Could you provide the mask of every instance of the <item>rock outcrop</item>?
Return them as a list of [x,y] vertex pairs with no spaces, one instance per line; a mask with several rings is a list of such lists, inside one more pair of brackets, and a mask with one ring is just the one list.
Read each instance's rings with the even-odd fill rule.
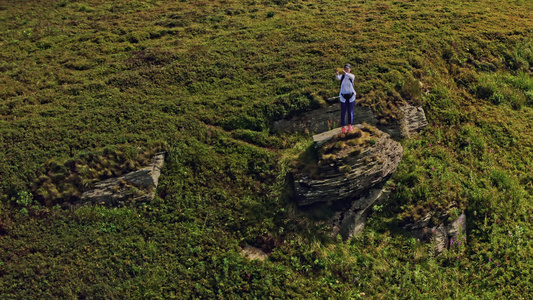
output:
[[371,213],[373,207],[382,203],[390,195],[390,191],[382,183],[377,186],[370,189],[362,196],[355,201],[352,202],[350,207],[344,211],[337,211],[332,220],[332,235],[335,236],[339,234],[345,239],[349,239],[355,235],[360,233],[363,231],[366,221],[367,216]]
[[263,261],[265,260],[270,256],[267,254],[262,250],[258,248],[254,247],[250,245],[247,245],[243,248],[241,248],[241,254],[242,256],[251,260],[256,260]]
[[[331,105],[326,107],[302,113],[288,120],[277,121],[272,125],[275,131],[314,133],[314,147],[302,155],[299,167],[293,171],[295,197],[297,204],[303,208],[320,205],[332,211],[332,217],[328,220],[333,229],[332,234],[339,234],[346,239],[363,229],[366,217],[375,205],[384,201],[390,193],[385,184],[388,179],[395,171],[402,156],[402,146],[394,140],[413,137],[422,131],[428,124],[423,108],[407,105],[399,107],[402,118],[384,125],[380,123],[370,108],[356,103],[354,111],[354,120],[356,132],[360,132],[362,136],[342,134],[339,127],[340,109],[337,96],[327,100]],[[464,223],[456,222],[429,227],[427,222],[432,216],[430,215],[426,221],[422,220],[405,228],[413,233],[419,239],[427,241],[434,240],[436,245],[436,252],[440,253],[449,246],[450,240],[458,240],[457,232],[465,232]],[[457,220],[466,220],[463,215]]]
[[[293,171],[295,197],[298,205],[303,208],[317,206],[332,211],[332,216],[328,221],[332,228],[332,235],[340,234],[344,239],[348,239],[363,229],[366,218],[374,206],[384,201],[390,193],[385,184],[387,180],[395,171],[402,156],[402,146],[394,140],[410,138],[421,132],[428,124],[423,108],[409,105],[400,107],[401,119],[385,125],[380,124],[370,108],[361,106],[357,102],[354,112],[354,120],[356,131],[352,134],[342,134],[338,125],[340,114],[340,106],[337,97],[327,100],[334,105],[303,113],[288,120],[281,120],[274,123],[273,129],[280,131],[315,133],[313,148],[303,155],[299,167]],[[421,241],[434,242],[436,255],[442,253],[452,245],[464,243],[466,228],[466,214],[462,214],[452,222],[436,222],[430,220],[448,220],[449,212],[437,217],[431,211],[427,216],[416,222],[403,227]]]
[[298,205],[307,205],[317,202],[326,201],[330,202],[357,198],[374,186],[388,178],[396,169],[402,155],[402,148],[400,144],[392,139],[386,134],[376,129],[372,132],[366,132],[364,125],[358,125],[353,128],[357,128],[362,136],[358,137],[348,135],[335,142],[334,138],[339,138],[341,134],[339,128],[314,136],[314,140],[317,153],[320,153],[317,168],[318,176],[312,174],[300,173],[294,175]]
[[423,218],[417,222],[405,226],[404,228],[412,233],[414,237],[422,241],[434,243],[434,249],[436,254],[439,254],[454,246],[464,244],[466,241],[466,215],[463,211],[457,218],[450,222],[439,222],[438,225],[429,225],[431,219],[434,213],[429,213]]
[[417,107],[408,105],[400,107],[402,113],[402,117],[399,121],[400,127],[400,136],[403,137],[408,138],[412,137],[416,135],[425,128],[428,124],[424,111],[422,107]]
[[383,187],[390,175],[394,173],[402,157],[402,146],[388,135],[369,125],[356,125],[353,132],[345,134],[341,133],[339,128],[314,136],[314,146],[302,157],[293,173],[295,194],[298,205],[305,206],[323,202],[335,212],[331,222],[335,234],[339,233],[345,238],[349,238],[354,232],[362,228],[366,215],[373,205],[382,200],[389,193]]
[[[306,112],[299,115],[295,116],[289,120],[281,120],[274,122],[273,129],[277,131],[292,132],[300,132],[319,133],[328,131],[339,126],[340,114],[340,105],[336,104],[330,106]],[[370,108],[361,106],[357,102],[354,111],[354,123],[359,124],[366,123],[370,125],[375,126],[378,122]]]
[[131,172],[120,177],[110,178],[96,183],[94,188],[84,193],[81,198],[81,203],[87,203],[111,205],[117,205],[129,201],[146,202],[150,201],[154,198],[159,176],[164,163],[165,153],[159,153],[154,157],[151,165],[136,171]]
[[[388,133],[393,139],[409,138],[417,134],[427,126],[428,124],[423,108],[409,105],[400,107],[403,116],[398,120],[386,125],[381,125],[370,108],[356,103],[354,111],[354,124],[360,124],[365,123],[376,127],[382,131]],[[336,103],[333,105],[303,113],[294,117],[289,120],[281,120],[274,122],[273,129],[278,131],[319,133],[328,131],[339,126],[340,113],[340,106]]]

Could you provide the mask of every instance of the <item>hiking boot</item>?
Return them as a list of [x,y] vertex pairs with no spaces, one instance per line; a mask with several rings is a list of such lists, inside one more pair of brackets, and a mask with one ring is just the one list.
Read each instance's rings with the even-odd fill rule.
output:
[[346,128],[343,126],[341,130],[343,132],[341,133],[346,133]]
[[348,127],[348,131],[352,131],[353,129],[351,124],[349,124]]

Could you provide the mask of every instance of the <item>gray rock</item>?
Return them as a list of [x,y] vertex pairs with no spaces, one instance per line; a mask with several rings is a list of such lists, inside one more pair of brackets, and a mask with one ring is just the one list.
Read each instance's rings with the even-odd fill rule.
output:
[[451,222],[447,222],[443,221],[434,226],[428,226],[430,220],[434,214],[434,212],[430,212],[423,218],[420,221],[404,226],[404,228],[410,231],[414,237],[422,241],[434,243],[434,249],[436,254],[442,253],[451,247],[460,243],[464,244],[466,237],[466,215],[464,212],[456,219]]
[[153,199],[155,195],[155,190],[158,184],[158,180],[164,163],[164,153],[160,153],[155,156],[151,165],[136,171],[131,172],[120,177],[110,178],[96,183],[93,189],[85,192],[81,198],[81,203],[87,203],[111,205],[117,205],[129,201],[147,202]]
[[436,254],[440,254],[454,246],[458,245],[460,243],[464,244],[466,241],[466,216],[463,212],[457,219],[453,221],[448,224],[442,223],[431,230],[433,234],[431,238],[434,243],[435,250]]
[[448,234],[446,228],[447,227],[442,224],[440,224],[440,225],[433,229],[432,241],[434,242],[434,249],[436,254],[440,254],[441,253],[448,249],[448,244],[449,239],[448,238]]
[[400,127],[400,136],[403,137],[408,138],[412,137],[416,135],[425,128],[428,124],[424,111],[422,107],[418,107],[407,105],[408,106],[399,107],[402,113],[402,117],[399,121]]
[[241,254],[242,256],[251,260],[256,260],[263,261],[269,257],[270,256],[260,249],[249,245],[246,245],[245,247],[241,249]]
[[[309,111],[294,117],[289,120],[281,120],[274,122],[273,129],[277,131],[288,132],[320,133],[321,133],[340,126],[340,121],[341,109],[337,96],[337,103],[327,107]],[[357,102],[354,111],[354,124],[359,124],[366,123],[370,125],[375,126],[378,122],[370,108],[361,106]]]
[[[331,202],[350,199],[356,199],[365,194],[368,190],[385,181],[396,169],[401,159],[402,153],[402,148],[400,144],[390,138],[390,136],[384,133],[380,133],[380,137],[376,137],[374,144],[361,150],[360,154],[356,156],[351,155],[351,149],[348,149],[338,154],[337,159],[327,164],[319,166],[320,174],[320,178],[312,178],[311,174],[299,173],[293,175],[297,201],[300,206],[307,205],[318,202]],[[338,133],[339,129],[314,136],[315,146],[319,150],[324,144]],[[362,128],[362,124],[354,127]],[[342,166],[343,171],[339,171]]]
[[[320,203],[324,204],[333,211],[333,217],[328,221],[332,228],[331,234],[335,237],[338,233],[345,239],[349,239],[363,230],[367,216],[375,205],[385,200],[391,192],[384,187],[390,175],[394,173],[402,157],[402,146],[387,134],[375,129],[369,138],[373,143],[354,144],[346,143],[346,147],[335,153],[332,160],[323,161],[324,157],[320,154],[330,145],[334,143],[333,139],[341,133],[339,128],[313,136],[314,143],[313,147],[319,154],[319,160],[317,164],[318,171],[314,174],[298,170],[293,173],[295,194],[298,205],[303,207]],[[358,125],[353,126],[358,129],[362,129],[366,126]]]
[[340,234],[344,240],[349,239],[356,235],[362,233],[365,225],[367,216],[369,215],[373,207],[383,202],[390,194],[390,190],[384,187],[370,189],[367,194],[352,202],[351,207],[346,211],[344,213],[338,212],[333,219],[333,236]]
[[[402,115],[401,119],[386,125],[380,125],[370,108],[357,104],[354,113],[354,127],[361,129],[364,123],[375,126],[379,129],[373,145],[360,150],[360,154],[353,156],[349,149],[338,155],[333,160],[320,163],[318,169],[315,173],[298,172],[293,173],[295,194],[298,205],[303,206],[311,206],[317,203],[324,203],[333,210],[333,216],[330,220],[333,235],[340,234],[345,240],[362,231],[367,216],[375,205],[380,203],[386,199],[390,193],[384,186],[389,177],[394,173],[401,159],[403,150],[400,144],[394,140],[416,135],[428,125],[423,108],[408,105],[400,108]],[[281,131],[315,133],[313,137],[315,150],[318,152],[342,131],[338,125],[340,117],[340,106],[338,102],[338,96],[327,100],[334,105],[301,114],[289,120],[276,121],[273,126],[275,130]],[[410,229],[427,239],[435,239],[438,245],[447,245],[452,234],[447,227],[437,228],[427,228],[432,215],[430,214]]]
[[[357,102],[354,111],[354,117],[353,124],[359,124],[366,123],[373,126],[388,134],[394,139],[409,138],[416,135],[428,125],[424,110],[420,107],[408,105],[400,107],[402,114],[402,118],[387,125],[380,125],[372,110],[368,107],[361,106]],[[289,120],[281,120],[274,122],[273,129],[277,131],[289,132],[320,133],[339,127],[341,110],[338,101],[338,96],[327,100],[334,100],[334,104],[330,106],[306,112],[294,117]]]
[[325,143],[329,141],[336,136],[342,132],[340,127],[318,134],[314,135],[313,138],[315,148],[319,148]]
[[[446,226],[446,231],[448,236],[450,240],[450,242],[453,241],[453,243],[459,242],[461,240],[466,239],[466,214],[463,212],[458,218],[450,223]],[[449,245],[450,247],[454,244],[450,243]]]

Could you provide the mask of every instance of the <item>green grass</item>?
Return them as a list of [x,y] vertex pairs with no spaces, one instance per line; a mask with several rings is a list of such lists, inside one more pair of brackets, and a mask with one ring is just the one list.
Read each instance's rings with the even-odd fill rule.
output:
[[[0,296],[7,299],[59,298],[63,299],[276,298],[530,298],[532,282],[532,130],[533,5],[531,1],[306,1],[302,0],[218,1],[26,1],[0,4],[0,198]],[[310,145],[309,136],[271,133],[271,122],[324,104],[324,99],[339,93],[332,72],[348,61],[353,65],[359,102],[373,109],[383,124],[401,115],[397,106],[406,103],[424,106],[430,125],[422,135],[402,142],[405,156],[391,182],[392,198],[373,214],[362,236],[347,242],[328,238],[323,224],[313,222],[296,208],[290,197],[289,162]],[[116,208],[93,206],[65,209],[60,205],[80,191],[72,187],[137,167],[157,148],[169,151],[155,201]],[[430,246],[409,237],[400,227],[435,210],[434,224],[465,210],[468,218],[466,241],[436,258]],[[254,245],[272,254],[266,262],[248,261],[239,255],[239,246]],[[55,183],[46,187],[53,197],[43,197],[43,182]],[[65,169],[75,161],[80,168]]]

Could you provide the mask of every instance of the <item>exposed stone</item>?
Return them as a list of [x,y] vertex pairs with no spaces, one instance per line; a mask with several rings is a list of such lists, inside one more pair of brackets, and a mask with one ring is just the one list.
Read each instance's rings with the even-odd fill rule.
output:
[[318,134],[314,135],[313,138],[315,148],[318,149],[325,143],[329,141],[333,138],[339,134],[343,133],[342,132],[340,127]]
[[416,135],[425,128],[429,124],[426,118],[425,113],[422,107],[417,107],[408,105],[406,106],[400,107],[403,117],[399,120],[400,126],[400,136],[403,137],[409,138]]
[[373,206],[387,198],[390,192],[384,187],[387,180],[396,169],[402,157],[402,147],[398,142],[391,139],[389,135],[369,126],[359,125],[354,126],[353,136],[342,134],[339,128],[313,136],[315,150],[318,158],[315,166],[309,166],[314,162],[305,162],[304,167],[296,169],[293,174],[296,199],[299,206],[307,206],[322,202],[333,211],[333,216],[329,221],[333,229],[332,235],[340,234],[345,240],[362,231],[366,218]]
[[[341,111],[340,104],[336,103],[334,105],[306,112],[300,115],[296,116],[289,120],[281,120],[274,122],[273,127],[274,130],[288,132],[297,132],[320,133],[339,127]],[[357,102],[354,111],[354,124],[359,124],[366,123],[370,125],[375,126],[378,122],[370,108],[359,105]],[[338,96],[336,102],[338,102]]]
[[[333,211],[333,216],[329,221],[333,228],[332,235],[340,234],[345,240],[362,231],[367,216],[373,207],[388,197],[390,191],[385,188],[385,184],[388,179],[395,171],[402,156],[402,146],[393,139],[409,138],[417,134],[426,127],[428,123],[423,108],[407,105],[400,108],[402,115],[401,119],[384,125],[380,124],[370,108],[361,106],[357,102],[354,111],[354,126],[360,130],[365,127],[362,123],[377,127],[372,138],[372,142],[361,148],[356,146],[343,149],[333,155],[324,155],[324,149],[329,144],[334,143],[341,132],[339,126],[340,108],[338,96],[326,100],[333,104],[327,107],[303,113],[288,120],[281,120],[274,123],[273,128],[279,131],[317,133],[313,136],[315,153],[319,160],[316,167],[299,168],[293,173],[295,194],[297,203],[302,207],[311,207],[317,205],[325,205]],[[432,215],[428,215],[421,223],[417,224],[419,233],[428,237],[443,240],[440,244],[445,245],[450,234],[447,227],[427,229],[427,227]],[[442,231],[442,235],[433,234]]]
[[268,258],[269,255],[260,249],[249,245],[246,245],[245,247],[241,249],[241,254],[245,257],[251,260],[252,260],[259,259],[257,260],[263,261]]
[[120,177],[110,178],[96,183],[94,188],[82,194],[81,201],[87,203],[111,205],[117,205],[129,201],[148,202],[154,198],[159,176],[164,163],[164,153],[159,153],[154,157],[151,165],[136,171],[131,172]]
[[[340,200],[357,199],[373,187],[385,181],[396,169],[401,159],[403,149],[399,143],[391,139],[389,135],[376,130],[378,135],[372,136],[372,144],[358,150],[360,154],[354,155],[355,147],[349,147],[336,154],[334,159],[330,162],[320,161],[318,168],[321,177],[313,178],[312,174],[300,173],[293,174],[297,201],[300,206],[307,205],[317,202],[332,202]],[[315,146],[318,151],[339,132],[338,128],[331,131],[314,136]],[[358,125],[353,127],[362,129],[364,125]]]
[[434,213],[430,212],[423,218],[419,221],[405,226],[404,228],[412,232],[413,236],[421,241],[430,242],[430,241],[434,243],[434,249],[436,254],[439,254],[445,251],[455,244],[464,243],[466,238],[466,215],[464,212],[456,219],[451,222],[441,222],[437,225],[433,226],[428,226],[430,220],[433,216]]
[[390,194],[390,190],[384,187],[370,189],[367,194],[361,197],[357,201],[353,201],[351,207],[343,213],[338,211],[333,218],[333,230],[332,234],[335,235],[340,234],[344,240],[349,239],[356,235],[362,233],[366,222],[366,219],[374,206],[383,202]]
[[[366,123],[373,126],[388,134],[395,139],[408,138],[417,134],[427,126],[428,124],[424,111],[421,107],[407,105],[400,107],[403,117],[399,120],[386,125],[379,124],[379,122],[369,107],[361,106],[357,102],[354,111],[354,115],[353,124],[359,124]],[[281,120],[274,122],[273,129],[279,131],[291,132],[320,133],[328,131],[339,126],[341,111],[340,106],[337,102],[330,106],[306,112],[294,117],[289,120]],[[338,102],[338,97],[327,100],[335,99]]]
[[449,224],[447,226],[447,232],[449,237],[455,241],[457,241],[463,235],[466,233],[466,214],[463,212],[458,218]]

